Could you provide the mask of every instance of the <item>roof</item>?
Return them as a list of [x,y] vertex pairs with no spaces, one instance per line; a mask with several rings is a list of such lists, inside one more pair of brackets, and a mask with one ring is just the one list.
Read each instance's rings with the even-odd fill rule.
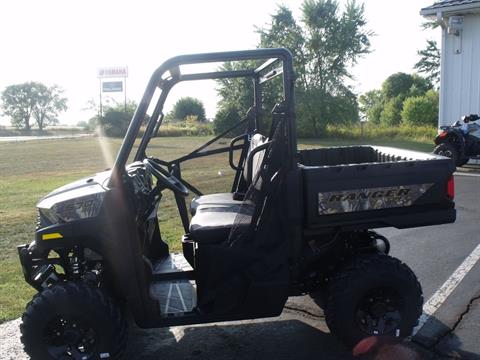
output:
[[424,16],[435,15],[439,12],[452,14],[466,12],[473,12],[480,11],[480,0],[442,0],[437,2],[430,6],[422,9],[420,13]]

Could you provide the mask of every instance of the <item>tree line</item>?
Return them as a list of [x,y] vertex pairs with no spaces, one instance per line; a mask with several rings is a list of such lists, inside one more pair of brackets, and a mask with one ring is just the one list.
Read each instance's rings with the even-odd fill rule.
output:
[[[403,124],[428,124],[435,125],[438,114],[438,92],[435,87],[439,80],[440,54],[436,42],[429,41],[426,48],[418,52],[420,59],[414,69],[425,75],[397,73],[387,78],[380,89],[372,90],[358,97],[351,85],[345,84],[354,77],[350,71],[359,59],[372,51],[370,40],[374,33],[368,29],[364,5],[354,0],[349,0],[342,8],[337,0],[304,0],[300,9],[300,16],[296,19],[288,7],[279,5],[266,25],[255,28],[258,35],[258,47],[285,47],[291,50],[294,56],[294,65],[297,78],[295,83],[298,135],[304,137],[317,137],[322,135],[326,126],[332,124],[346,125],[357,123],[362,115],[374,125],[396,126]],[[47,125],[56,123],[58,114],[66,109],[67,100],[63,95],[63,90],[57,86],[48,87],[36,81],[7,87],[2,94],[2,113],[10,117],[14,126],[30,130],[32,116],[41,130]],[[249,78],[217,79],[218,106],[213,125],[215,133],[221,133],[239,121],[253,103],[253,84]],[[136,106],[132,101],[124,110],[120,104],[106,107],[104,113],[85,124],[91,128],[101,124],[111,136],[123,136]],[[165,121],[178,124],[187,119],[189,123],[206,123],[204,104],[198,99],[187,97],[179,99],[170,113],[166,115]],[[262,98],[264,114],[268,114],[273,106],[281,97],[281,82],[278,78],[264,84]],[[220,70],[237,70],[244,66],[255,67],[260,64],[254,61],[247,63],[227,62],[221,65]],[[433,27],[432,23],[427,23],[424,27]]]

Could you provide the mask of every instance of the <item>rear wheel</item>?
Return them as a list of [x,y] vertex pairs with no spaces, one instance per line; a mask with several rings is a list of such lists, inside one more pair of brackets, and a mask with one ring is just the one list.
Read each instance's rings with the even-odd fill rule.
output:
[[359,256],[343,269],[331,282],[326,305],[326,321],[330,331],[348,346],[353,347],[365,337],[385,335],[403,338],[410,335],[415,327],[422,312],[423,297],[421,287],[411,269],[399,260],[386,255],[376,254]]
[[31,356],[32,360],[62,359],[88,360],[95,359],[119,359],[125,347],[127,335],[127,325],[121,311],[102,290],[83,283],[65,282],[51,286],[35,296],[27,306],[26,310],[22,317],[21,332],[21,340],[27,353]]
[[455,147],[448,143],[442,143],[435,147],[435,148],[433,152],[435,154],[451,158],[454,162],[456,166],[461,166],[465,164],[468,160],[466,162],[464,158],[459,158],[459,154],[457,149]]

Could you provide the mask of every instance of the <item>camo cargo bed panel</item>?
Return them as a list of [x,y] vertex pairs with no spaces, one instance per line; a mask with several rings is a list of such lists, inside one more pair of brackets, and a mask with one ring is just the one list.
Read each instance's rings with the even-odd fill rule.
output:
[[455,221],[455,212],[451,201],[447,196],[447,183],[455,168],[449,159],[429,154],[385,147],[369,146],[344,147],[304,150],[299,152],[300,166],[302,170],[304,194],[304,218],[306,231],[325,230],[331,231],[340,230],[352,230],[392,226],[402,228],[437,224]]

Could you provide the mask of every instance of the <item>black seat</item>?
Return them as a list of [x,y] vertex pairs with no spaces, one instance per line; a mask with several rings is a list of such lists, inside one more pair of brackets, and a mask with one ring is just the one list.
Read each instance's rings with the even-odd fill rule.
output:
[[234,193],[215,193],[217,194],[202,195],[204,196],[194,197],[191,202],[191,215],[195,215],[199,207],[207,205],[211,207],[214,206],[237,205],[241,205],[242,201],[240,200],[234,200]]
[[245,217],[243,222],[240,226],[248,226],[249,224],[248,218],[251,218],[253,211],[253,206],[249,207],[244,204],[241,207],[242,202],[237,202],[238,204],[226,204],[222,205],[216,204],[211,206],[206,204],[200,205],[196,208],[196,213],[193,217],[190,224],[190,235],[196,242],[204,244],[216,244],[225,240],[229,237],[230,231],[235,223],[235,220],[240,211],[242,212]]
[[[262,176],[267,176],[266,180],[271,180],[274,174],[282,165],[282,152],[286,148],[283,141],[278,142],[277,155],[273,158],[270,145],[274,143],[261,134],[255,134],[251,140],[243,171],[244,178],[249,187],[248,199],[241,201],[234,199],[234,195],[230,193],[212,194],[199,197],[192,200],[192,217],[189,230],[192,239],[198,243],[209,244],[217,244],[227,240],[231,234],[233,228],[235,238],[240,234],[247,234],[252,221],[257,222],[258,219],[252,219],[256,206],[263,203],[262,197],[255,197],[255,190],[263,193],[265,200],[265,191],[269,184],[263,182]],[[269,135],[270,139],[280,139],[284,134],[278,127],[284,118],[284,114],[274,112],[271,130]],[[261,170],[264,164],[264,157],[268,150],[271,167],[259,178]]]
[[[226,205],[239,206],[243,201],[234,198],[234,193],[215,193],[217,194],[212,194],[195,197],[192,200],[190,208],[191,214],[195,215],[199,206],[206,205],[211,206],[222,206]],[[260,169],[264,154],[264,150],[253,155],[252,163],[252,176],[249,177],[247,166],[242,173],[246,182],[248,187],[249,183],[249,179],[254,179],[257,173]],[[251,152],[257,147],[263,144],[267,141],[267,138],[257,132],[251,139],[249,148],[246,159],[248,159]]]

